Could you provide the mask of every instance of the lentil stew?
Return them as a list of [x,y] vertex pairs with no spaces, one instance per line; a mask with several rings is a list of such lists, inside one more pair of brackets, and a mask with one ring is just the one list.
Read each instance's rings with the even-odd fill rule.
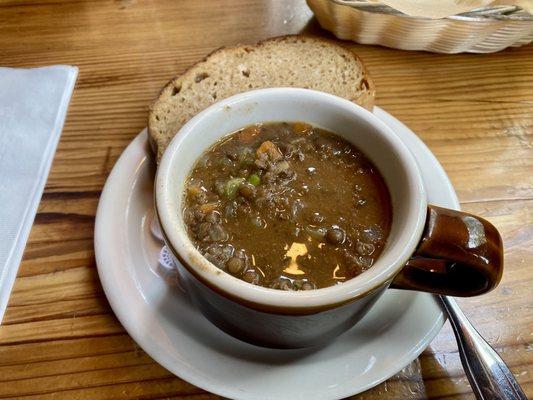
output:
[[227,136],[210,148],[197,162],[188,178],[183,216],[190,238],[202,254],[219,268],[249,283],[282,290],[307,290],[335,285],[357,276],[372,266],[386,244],[392,217],[390,196],[379,171],[357,148],[335,134],[301,122],[276,122],[249,126]]

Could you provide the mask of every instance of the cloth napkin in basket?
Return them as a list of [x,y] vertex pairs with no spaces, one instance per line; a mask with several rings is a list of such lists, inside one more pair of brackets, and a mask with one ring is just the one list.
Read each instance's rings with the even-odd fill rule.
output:
[[25,69],[0,68],[0,323],[4,314],[25,246],[47,178],[66,115],[78,71],[77,67],[65,66],[52,66],[43,68]]

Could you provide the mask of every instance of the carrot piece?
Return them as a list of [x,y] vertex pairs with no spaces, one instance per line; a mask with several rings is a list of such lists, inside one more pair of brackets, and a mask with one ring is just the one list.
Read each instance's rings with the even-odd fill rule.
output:
[[279,149],[273,142],[269,141],[264,141],[259,147],[256,151],[256,154],[259,156],[264,154],[267,155],[270,160],[275,162],[279,160],[284,157]]

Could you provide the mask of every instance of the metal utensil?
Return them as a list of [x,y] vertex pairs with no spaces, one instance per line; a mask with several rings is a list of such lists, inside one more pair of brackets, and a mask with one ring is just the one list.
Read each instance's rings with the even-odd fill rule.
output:
[[466,317],[453,298],[445,296],[438,296],[442,302],[451,323],[457,342],[462,363],[467,377],[477,399],[488,400],[528,400],[514,376],[505,363],[497,353],[481,336]]

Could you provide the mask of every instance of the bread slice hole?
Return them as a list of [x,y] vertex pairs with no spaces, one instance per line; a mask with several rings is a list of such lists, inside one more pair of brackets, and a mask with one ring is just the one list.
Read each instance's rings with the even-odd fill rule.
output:
[[249,77],[250,75],[250,71],[247,69],[245,69],[241,71],[242,75],[246,77]]
[[205,79],[209,77],[209,74],[208,74],[204,72],[202,73],[197,74],[195,78],[195,82],[198,83]]
[[175,96],[180,93],[181,89],[181,85],[177,86],[174,86],[172,89],[171,96]]

